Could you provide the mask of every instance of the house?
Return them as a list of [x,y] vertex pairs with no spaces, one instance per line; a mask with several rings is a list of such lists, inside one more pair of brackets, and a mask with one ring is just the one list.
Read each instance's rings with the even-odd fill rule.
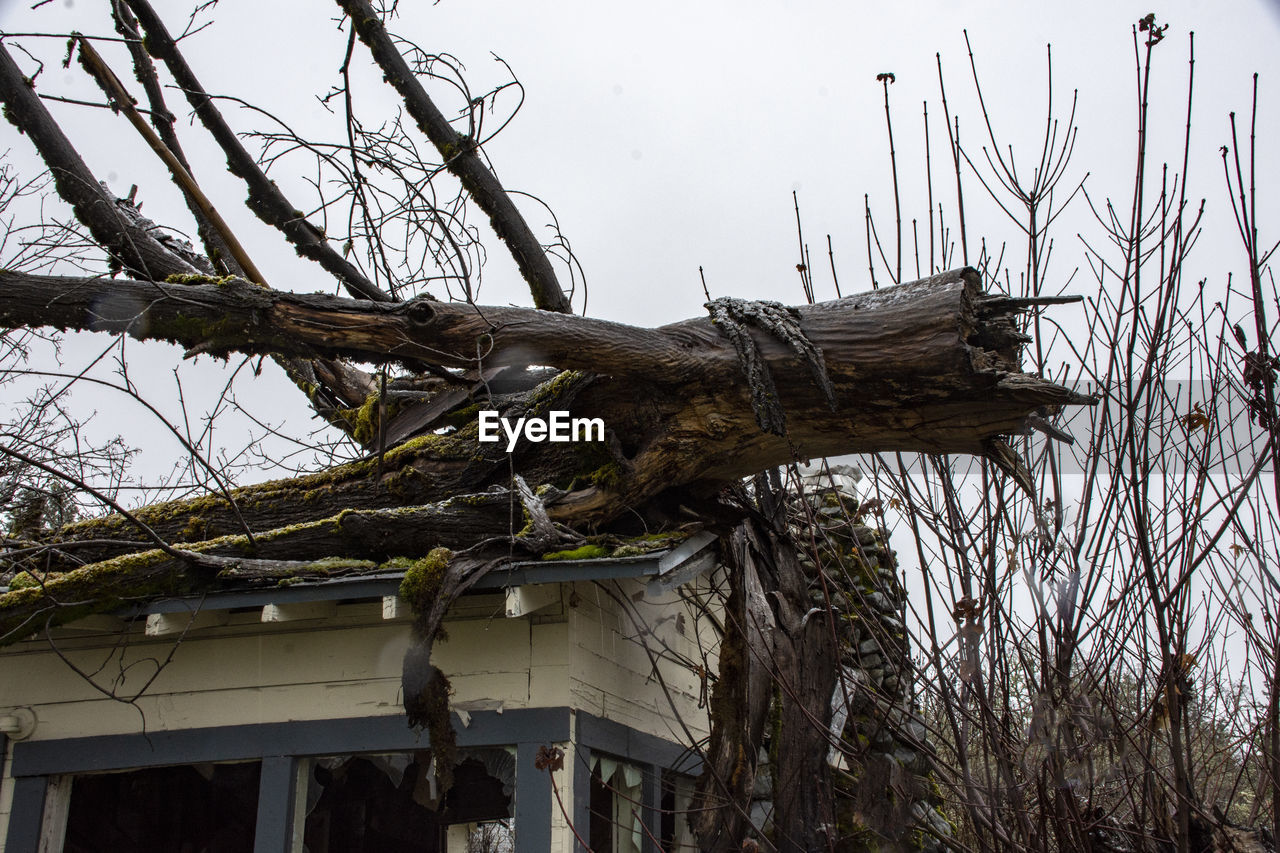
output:
[[703,531],[659,552],[626,557],[520,563],[492,572],[455,604],[446,623],[448,641],[436,643],[432,658],[450,679],[458,743],[452,791],[439,797],[427,735],[407,728],[401,700],[401,662],[410,637],[410,615],[397,594],[399,574],[367,575],[276,587],[233,589],[200,598],[152,601],[128,614],[90,617],[0,649],[0,739],[4,757],[0,796],[0,838],[7,853],[66,850],[448,851],[581,849],[576,833],[595,851],[694,850],[681,810],[687,807],[699,764],[687,745],[707,736],[707,671],[714,671],[713,631],[704,602],[717,581],[715,537]]

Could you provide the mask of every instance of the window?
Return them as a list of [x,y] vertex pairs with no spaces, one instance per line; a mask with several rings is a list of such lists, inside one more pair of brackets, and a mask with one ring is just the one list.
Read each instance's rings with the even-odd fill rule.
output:
[[509,749],[465,750],[454,770],[454,785],[442,800],[439,796],[429,751],[377,755],[343,756],[315,759],[307,792],[304,844],[308,853],[469,853],[473,850],[493,853],[514,848],[498,846],[504,830],[510,836],[515,760]]
[[230,764],[199,764],[77,776],[72,779],[64,837],[63,853],[93,853],[130,850],[223,853],[252,853],[254,842],[261,764],[255,762]]
[[640,853],[643,830],[641,824],[643,809],[641,769],[636,766],[593,752],[589,808],[590,812],[589,843],[594,853]]
[[667,853],[677,853],[677,851],[697,851],[697,846],[688,823],[689,814],[694,788],[694,782],[692,778],[670,770],[662,770],[659,837],[661,849]]

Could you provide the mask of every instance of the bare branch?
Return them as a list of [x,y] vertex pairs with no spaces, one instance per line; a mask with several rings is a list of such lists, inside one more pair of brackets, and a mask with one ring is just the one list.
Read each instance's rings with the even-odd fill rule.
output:
[[572,309],[561,288],[547,255],[497,178],[478,156],[478,141],[465,134],[458,133],[435,105],[411,70],[375,12],[365,0],[339,0],[361,40],[365,43],[390,84],[395,87],[419,127],[445,159],[446,165],[487,215],[497,235],[505,242],[528,285],[537,308],[571,314]]
[[5,117],[34,144],[53,175],[59,194],[74,207],[77,218],[89,228],[94,237],[111,255],[112,261],[136,276],[160,280],[174,274],[196,274],[198,270],[166,249],[153,235],[134,227],[117,212],[115,201],[94,177],[35,92],[33,82],[24,76],[0,42],[0,99],[5,105]]
[[315,261],[337,278],[354,296],[380,302],[395,301],[391,296],[368,280],[359,270],[329,245],[322,231],[306,220],[262,170],[241,144],[238,136],[226,123],[210,95],[204,90],[159,17],[146,0],[125,0],[146,33],[149,52],[164,63],[186,95],[197,115],[226,155],[231,172],[245,181],[249,192],[248,205],[260,219],[280,230],[301,255]]

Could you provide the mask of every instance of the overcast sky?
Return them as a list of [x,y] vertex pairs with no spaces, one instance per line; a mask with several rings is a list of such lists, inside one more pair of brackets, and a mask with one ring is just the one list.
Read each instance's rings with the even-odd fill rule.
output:
[[[936,199],[952,210],[955,189],[944,168],[947,154],[935,54],[941,54],[952,113],[960,116],[962,137],[977,156],[983,135],[962,32],[967,28],[999,141],[1014,146],[1027,166],[1038,153],[1046,108],[1046,44],[1053,44],[1054,111],[1065,122],[1072,91],[1079,90],[1079,141],[1064,187],[1088,177],[1091,195],[1125,201],[1134,163],[1135,81],[1132,27],[1149,10],[1170,26],[1158,50],[1154,104],[1158,158],[1176,158],[1184,120],[1189,30],[1195,30],[1196,88],[1192,196],[1208,198],[1203,274],[1223,278],[1236,252],[1217,148],[1227,141],[1227,111],[1247,115],[1252,72],[1261,73],[1260,151],[1273,152],[1280,143],[1280,6],[1258,0],[1147,2],[1006,3],[668,2],[631,3],[494,0],[401,1],[401,17],[390,26],[430,51],[449,52],[464,62],[476,92],[503,79],[491,52],[507,61],[527,90],[523,112],[487,150],[506,186],[535,193],[552,206],[589,276],[589,314],[651,326],[698,315],[704,300],[697,267],[704,267],[711,294],[801,301],[792,192],[798,193],[819,299],[834,296],[826,261],[826,236],[830,233],[844,292],[868,287],[863,208],[868,193],[883,236],[893,227],[881,72],[889,72],[905,221],[926,218],[921,104],[929,101]],[[262,104],[299,129],[337,135],[315,97],[334,83],[345,45],[332,3],[222,1],[212,14],[213,25],[185,43],[187,56],[208,89]],[[52,104],[90,165],[118,194],[139,183],[149,216],[183,224],[176,195],[160,185],[152,159],[123,120],[104,111]],[[180,128],[202,180],[277,288],[330,289],[333,284],[245,211],[242,191],[194,127]],[[113,34],[101,0],[56,0],[34,12],[29,1],[0,0],[0,27],[9,33],[37,30]],[[77,66],[62,70],[63,41],[23,42],[47,59],[40,91],[98,99]],[[481,302],[530,303],[509,261],[494,239]],[[1087,207],[1059,231],[1050,280],[1065,284],[1084,259],[1075,231],[1088,231]],[[992,245],[1014,237],[966,176],[972,233],[986,234]],[[0,146],[24,172],[37,168],[30,146],[5,123]],[[1280,203],[1262,193],[1262,233],[1280,237]],[[394,110],[394,93],[367,87],[365,115]],[[1263,155],[1259,186],[1280,189],[1280,158]],[[158,1],[157,6],[177,30],[192,4]],[[178,354],[146,364],[163,382]],[[118,47],[103,51],[120,72],[130,67]],[[253,116],[227,108],[233,126],[248,129]],[[286,187],[302,176],[272,173]],[[535,227],[547,218],[531,210]]]

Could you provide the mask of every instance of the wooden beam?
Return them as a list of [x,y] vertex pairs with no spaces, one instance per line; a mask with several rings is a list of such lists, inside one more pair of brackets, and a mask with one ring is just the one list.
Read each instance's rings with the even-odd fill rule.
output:
[[210,627],[220,627],[227,624],[230,615],[224,610],[211,611],[201,610],[193,613],[185,612],[154,613],[147,616],[144,635],[151,637],[162,637]]
[[543,584],[514,587],[506,591],[505,614],[507,618],[516,618],[529,615],[560,603],[561,599],[560,584]]
[[282,604],[272,604],[264,606],[261,613],[261,623],[271,623],[323,619],[331,617],[337,612],[337,601],[313,601]]

